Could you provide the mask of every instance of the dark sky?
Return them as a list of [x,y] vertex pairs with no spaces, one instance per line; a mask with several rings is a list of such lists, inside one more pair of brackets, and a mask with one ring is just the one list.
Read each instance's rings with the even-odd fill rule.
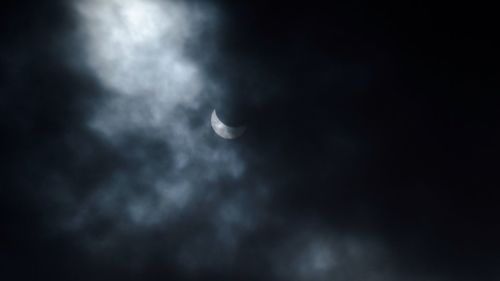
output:
[[[394,281],[500,280],[499,133],[499,66],[495,8],[480,3],[337,1],[325,5],[315,1],[299,4],[264,1],[49,0],[45,1],[3,1],[0,7],[0,107],[2,131],[0,142],[0,280],[353,280]],[[210,112],[215,109],[226,124],[247,126],[246,134],[233,141],[217,137],[210,127]]]

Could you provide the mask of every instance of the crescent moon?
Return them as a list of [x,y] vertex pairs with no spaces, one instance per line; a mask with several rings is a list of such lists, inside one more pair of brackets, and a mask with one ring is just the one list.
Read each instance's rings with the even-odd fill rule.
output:
[[225,139],[234,139],[240,137],[246,131],[246,127],[245,126],[235,127],[228,126],[223,123],[218,117],[215,110],[214,109],[211,115],[211,125],[215,133],[219,136]]

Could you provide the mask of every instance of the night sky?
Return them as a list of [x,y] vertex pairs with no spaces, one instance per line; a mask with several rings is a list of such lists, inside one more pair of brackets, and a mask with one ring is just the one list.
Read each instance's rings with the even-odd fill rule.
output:
[[[330,5],[312,1],[297,4],[273,1],[122,0],[22,1],[7,0],[0,4],[0,223],[0,280],[112,280],[393,281],[500,281],[500,152],[500,100],[498,47],[493,43],[498,35],[496,9],[478,1],[466,4],[410,1],[330,1]],[[228,126],[246,126],[245,134],[231,141],[217,136],[209,124],[213,109]]]

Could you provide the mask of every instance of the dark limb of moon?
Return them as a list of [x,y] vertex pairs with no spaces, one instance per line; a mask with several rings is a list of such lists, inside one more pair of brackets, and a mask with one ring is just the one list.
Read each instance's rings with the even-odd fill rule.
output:
[[211,115],[211,125],[216,134],[225,139],[234,139],[240,137],[246,131],[246,127],[245,126],[235,127],[231,127],[224,124],[218,117],[215,110],[214,110]]

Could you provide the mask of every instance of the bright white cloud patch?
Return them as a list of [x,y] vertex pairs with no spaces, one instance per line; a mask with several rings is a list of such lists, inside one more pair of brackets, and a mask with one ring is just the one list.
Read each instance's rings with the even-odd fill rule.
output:
[[78,9],[84,20],[83,25],[88,41],[88,62],[105,84],[115,90],[119,94],[139,96],[147,96],[153,98],[163,106],[169,108],[176,107],[180,102],[190,107],[199,104],[197,98],[202,88],[202,83],[199,71],[194,63],[184,55],[185,44],[192,40],[204,19],[203,14],[195,8],[188,9],[185,5],[166,1],[158,2],[151,0],[113,0],[107,1],[89,0],[80,2]]

